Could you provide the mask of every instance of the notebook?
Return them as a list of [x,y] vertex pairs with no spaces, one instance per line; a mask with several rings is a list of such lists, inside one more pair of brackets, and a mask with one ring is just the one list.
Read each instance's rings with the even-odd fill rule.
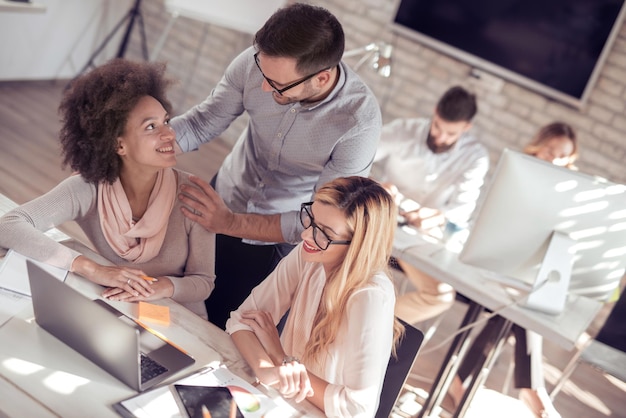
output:
[[195,360],[189,355],[177,347],[145,329],[102,300],[91,300],[56,278],[36,264],[27,259],[27,268],[36,322],[45,330],[133,389],[141,392],[161,382],[168,377],[193,364]]

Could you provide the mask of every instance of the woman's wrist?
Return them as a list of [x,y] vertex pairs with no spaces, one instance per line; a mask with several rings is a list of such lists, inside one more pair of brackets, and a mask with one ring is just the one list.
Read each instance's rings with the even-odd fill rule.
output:
[[279,366],[281,365],[283,360],[286,355],[282,350],[277,350],[273,351],[268,351],[267,353],[269,356],[274,366]]
[[84,255],[80,255],[74,259],[70,267],[70,271],[82,276],[86,278],[91,280],[91,278],[94,274],[97,269],[98,265]]
[[284,355],[282,362],[282,366],[283,365],[294,362],[300,363],[300,360],[297,358],[293,356],[289,355]]

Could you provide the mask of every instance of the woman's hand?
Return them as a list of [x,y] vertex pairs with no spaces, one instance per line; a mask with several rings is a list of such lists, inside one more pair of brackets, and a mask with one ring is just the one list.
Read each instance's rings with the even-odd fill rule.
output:
[[128,267],[114,266],[107,266],[101,265],[86,257],[80,254],[74,261],[71,267],[71,271],[80,275],[97,284],[112,288],[118,288],[129,293],[130,295],[148,297],[152,296],[155,292],[152,287],[152,283],[144,279],[146,276],[142,270]]
[[278,331],[271,315],[265,311],[248,311],[242,313],[241,322],[251,328],[267,353],[273,361],[275,365],[280,365],[285,355],[279,336]]
[[270,357],[275,366],[273,367],[263,367],[258,370],[258,379],[265,384],[275,386],[280,393],[287,398],[295,398],[297,403],[314,394],[306,368],[304,365],[295,360],[287,363],[282,363],[285,356],[276,326],[270,313],[265,311],[247,311],[242,313],[241,322],[251,328],[265,351]]
[[299,403],[305,399],[314,395],[310,380],[305,366],[296,361],[275,367],[263,368],[257,371],[257,378],[264,384],[273,386],[286,398],[295,398],[295,401]]
[[[240,320],[255,330],[239,330],[232,333],[231,337],[238,350],[252,368],[259,381],[268,386],[274,386],[284,397],[295,398],[296,402],[300,402],[306,398],[314,396],[311,379],[304,365],[295,360],[283,364],[284,352],[280,344],[276,328],[270,317],[266,312],[254,311],[249,311],[244,313],[245,318]],[[274,348],[275,354],[269,354],[264,345],[279,345],[279,349]],[[279,358],[276,358],[278,352],[280,352]]]
[[401,205],[400,204],[404,198],[403,194],[399,192],[399,190],[395,184],[388,182],[383,182],[379,184],[392,196],[392,197],[396,205]]
[[442,212],[436,209],[424,207],[420,207],[419,209],[401,213],[405,218],[409,224],[427,233],[430,231],[437,229],[442,229],[446,223],[446,219]]
[[[151,278],[143,275],[143,279],[149,283],[152,293],[148,296],[141,294],[133,293],[121,288],[110,288],[104,291],[102,295],[105,298],[112,300],[130,302],[145,301],[156,300],[172,296],[174,291],[174,286],[170,279],[166,277]],[[136,285],[131,281],[130,286],[132,287]]]

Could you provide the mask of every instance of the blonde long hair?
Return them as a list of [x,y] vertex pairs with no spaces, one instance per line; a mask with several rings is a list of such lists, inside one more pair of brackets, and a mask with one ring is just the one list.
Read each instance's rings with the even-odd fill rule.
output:
[[561,122],[554,122],[542,127],[533,138],[529,144],[524,148],[523,152],[529,155],[536,156],[536,155],[542,147],[544,143],[552,138],[559,137],[566,137],[572,142],[573,148],[572,153],[568,156],[568,160],[564,167],[575,169],[575,162],[578,157],[578,148],[576,134],[573,128],[568,124]]
[[[314,200],[320,203],[334,206],[341,210],[346,217],[349,231],[353,234],[344,261],[328,276],[318,310],[315,317],[311,336],[304,355],[305,359],[318,359],[335,340],[350,297],[355,291],[368,285],[375,274],[388,271],[388,263],[391,253],[396,225],[397,208],[392,198],[386,190],[375,181],[364,177],[354,176],[334,179],[318,190]],[[394,356],[396,343],[402,336],[404,328],[396,318],[394,325]]]

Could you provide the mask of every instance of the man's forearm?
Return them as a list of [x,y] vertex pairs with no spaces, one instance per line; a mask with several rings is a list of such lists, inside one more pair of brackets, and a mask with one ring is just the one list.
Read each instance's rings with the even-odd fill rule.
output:
[[281,228],[280,214],[262,215],[263,214],[235,213],[233,220],[224,234],[251,240],[271,242],[285,242]]

